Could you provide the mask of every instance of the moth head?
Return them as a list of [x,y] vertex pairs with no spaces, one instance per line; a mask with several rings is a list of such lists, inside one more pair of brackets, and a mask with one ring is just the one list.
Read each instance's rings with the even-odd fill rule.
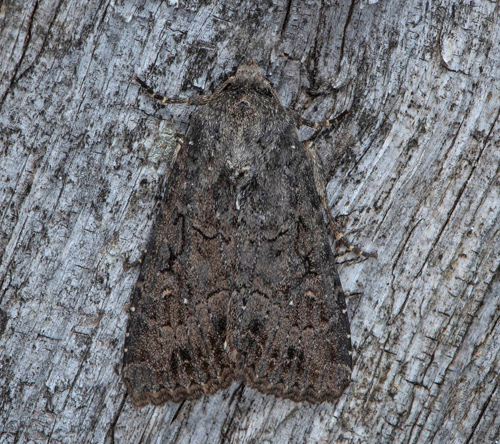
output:
[[272,85],[264,75],[260,67],[255,60],[251,59],[246,61],[239,66],[234,76],[230,77],[227,82],[230,87],[232,86],[237,88],[254,89],[258,91],[259,93],[269,95],[273,97],[279,102],[279,99]]
[[259,83],[267,80],[264,76],[260,67],[254,59],[250,59],[242,63],[237,69],[236,73],[233,77],[235,82],[246,83]]

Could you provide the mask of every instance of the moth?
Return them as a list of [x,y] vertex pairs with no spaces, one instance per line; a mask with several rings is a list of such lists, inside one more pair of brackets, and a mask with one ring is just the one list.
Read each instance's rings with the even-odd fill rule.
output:
[[165,104],[180,103],[197,106],[168,177],[168,187],[151,234],[131,303],[125,346],[123,376],[130,400],[137,406],[195,399],[227,387],[234,381],[240,381],[266,394],[315,403],[337,399],[349,383],[352,369],[350,330],[345,299],[335,264],[327,212],[317,187],[317,172],[311,155],[298,139],[296,116],[281,104],[276,92],[255,62],[246,62],[211,95],[185,99],[167,98],[157,94],[140,79],[135,78],[151,96]]

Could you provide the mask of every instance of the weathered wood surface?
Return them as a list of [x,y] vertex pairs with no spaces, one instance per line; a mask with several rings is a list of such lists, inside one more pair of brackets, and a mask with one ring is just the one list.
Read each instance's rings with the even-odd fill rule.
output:
[[[500,31],[498,2],[408,1],[317,2],[296,0],[267,2],[124,0],[120,1],[12,0],[0,4],[0,443],[255,443],[482,443],[500,441],[500,403],[499,399],[500,293]],[[137,409],[127,404],[120,376],[127,306],[138,269],[123,271],[124,256],[136,259],[146,240],[161,190],[168,154],[175,143],[174,134],[184,132],[191,110],[176,105],[161,109],[141,94],[130,78],[136,72],[170,96],[212,89],[246,57],[256,57],[276,87],[282,102],[315,121],[348,109],[352,113],[337,126],[321,134],[316,143],[328,171],[330,205],[335,216],[343,215],[349,237],[366,249],[378,251],[378,259],[352,261],[348,254],[338,257],[344,289],[354,295],[348,300],[356,360],[352,383],[337,404],[293,404],[237,386],[201,401]],[[306,140],[312,133],[304,129],[300,136]]]

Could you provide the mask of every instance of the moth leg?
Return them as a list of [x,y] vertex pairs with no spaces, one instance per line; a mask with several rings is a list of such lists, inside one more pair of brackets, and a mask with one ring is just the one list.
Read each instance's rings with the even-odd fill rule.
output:
[[212,96],[211,95],[193,96],[185,98],[178,97],[174,97],[168,98],[167,96],[156,93],[150,86],[137,76],[134,76],[134,79],[147,94],[156,100],[160,101],[163,104],[183,104],[188,106],[193,104],[193,106],[206,104]]
[[349,110],[344,110],[343,112],[336,116],[330,119],[325,119],[319,122],[315,122],[299,117],[299,126],[306,126],[315,129],[319,129],[318,133],[324,129],[329,127],[333,125],[337,125],[344,117],[351,113]]
[[362,292],[352,292],[344,291],[344,293],[346,301],[355,297],[364,297],[364,293]]
[[[363,250],[356,245],[351,244],[344,236],[344,232],[336,231],[334,233],[336,241],[344,247],[358,256],[362,256],[366,258],[377,258],[378,256],[377,252],[367,252]],[[334,220],[332,215],[330,214],[331,220]]]
[[312,147],[312,140],[302,141],[302,146],[312,161],[313,166],[315,186],[320,197],[322,206],[329,221],[330,227],[336,241],[337,242],[350,251],[358,255],[368,258],[373,257],[377,257],[377,253],[373,252],[369,253],[364,251],[357,246],[352,244],[344,237],[344,233],[340,230],[330,211],[327,200],[326,191],[326,185],[324,179],[323,169],[321,161],[316,151]]
[[299,122],[299,126],[306,126],[310,128],[316,129],[320,128],[323,129],[328,127],[332,125],[330,119],[325,119],[324,121],[320,122],[314,122],[300,117]]

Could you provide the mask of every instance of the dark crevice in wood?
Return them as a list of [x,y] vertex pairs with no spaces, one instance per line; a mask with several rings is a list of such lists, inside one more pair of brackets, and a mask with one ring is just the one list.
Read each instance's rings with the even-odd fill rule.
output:
[[16,63],[10,82],[9,88],[7,88],[5,93],[3,97],[1,98],[0,103],[3,105],[5,98],[9,91],[13,89],[13,87],[17,80],[17,75],[25,56],[32,37],[32,30],[34,19],[38,9],[39,4],[39,0],[36,0],[35,4],[31,13],[28,19],[28,28],[26,36],[24,41],[20,59]]
[[228,425],[223,426],[223,430],[224,428],[226,429],[222,431],[221,436],[220,444],[225,444],[227,440],[231,433],[233,433],[232,426],[236,416],[238,413],[238,405],[242,398],[245,388],[245,384],[242,382],[233,393],[230,400],[228,404],[229,407],[236,401],[233,412],[227,419],[224,423]]
[[108,431],[106,435],[106,443],[113,444],[115,444],[115,428],[117,424],[122,411],[127,399],[127,394],[125,394],[122,399],[114,416],[113,420],[110,425]]
[[[474,424],[471,429],[470,435],[465,442],[465,444],[470,444],[473,439],[475,439],[475,434],[478,428],[480,423],[484,417],[490,404],[498,389],[499,384],[497,383],[481,407],[480,412]],[[498,379],[498,374],[497,377]]]
[[342,37],[339,60],[337,72],[340,72],[341,66],[343,60],[346,40],[347,38],[347,30],[352,19],[354,9],[356,0],[352,0],[349,9],[348,13],[344,27]]
[[284,20],[281,26],[280,35],[280,37],[279,41],[283,43],[284,36],[289,23],[291,13],[292,1],[294,0],[288,0],[286,7]]

